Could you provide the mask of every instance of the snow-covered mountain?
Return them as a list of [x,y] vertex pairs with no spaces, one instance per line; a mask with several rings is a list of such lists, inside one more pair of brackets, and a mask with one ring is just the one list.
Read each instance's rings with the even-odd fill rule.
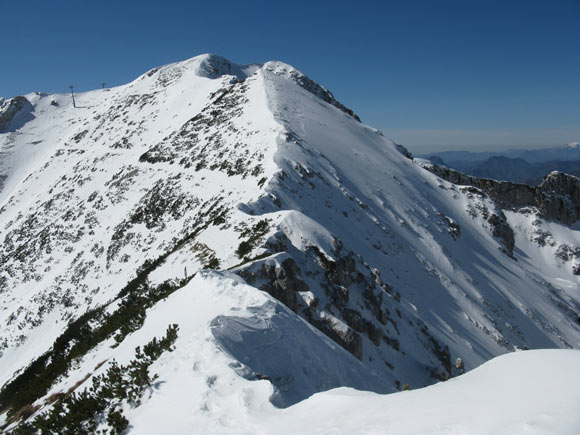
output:
[[476,187],[455,185],[431,173],[378,131],[366,125],[328,91],[291,66],[278,62],[241,66],[210,54],[149,71],[128,85],[78,94],[74,108],[69,95],[32,94],[0,102],[0,323],[0,406],[6,428],[48,428],[57,432],[69,424],[89,430],[112,428],[151,432],[170,407],[176,431],[255,433],[257,414],[293,404],[333,387],[350,387],[384,393],[425,386],[455,376],[454,359],[461,357],[468,371],[494,357],[517,349],[580,348],[580,233],[576,227],[543,218],[539,207],[501,204]]

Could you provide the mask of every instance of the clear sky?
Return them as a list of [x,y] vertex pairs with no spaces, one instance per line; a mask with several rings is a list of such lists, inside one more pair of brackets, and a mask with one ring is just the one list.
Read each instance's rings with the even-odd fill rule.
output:
[[445,149],[493,149],[503,146],[541,146],[580,141],[580,0],[477,0],[321,1],[221,1],[131,0],[102,1],[34,0],[24,1],[0,0],[0,26],[2,38],[0,53],[0,96],[10,97],[35,91],[66,92],[70,83],[79,91],[99,88],[102,81],[111,86],[126,83],[150,68],[205,53],[215,53],[242,64],[282,59],[330,89],[338,99],[358,113],[364,121],[415,152]]

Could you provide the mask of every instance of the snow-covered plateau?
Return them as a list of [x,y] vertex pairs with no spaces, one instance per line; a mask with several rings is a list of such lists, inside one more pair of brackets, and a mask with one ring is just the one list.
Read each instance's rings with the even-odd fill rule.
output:
[[[483,188],[449,182],[361,120],[324,88],[287,64],[236,65],[216,55],[204,55],[149,71],[125,86],[75,94],[75,108],[70,95],[34,93],[0,102],[0,425],[5,432],[22,433],[347,433],[580,433],[580,225],[574,221],[579,205],[578,180],[551,173],[557,192],[535,191],[534,203],[526,203],[526,191],[482,181]],[[456,358],[462,359],[466,373],[455,367]]]

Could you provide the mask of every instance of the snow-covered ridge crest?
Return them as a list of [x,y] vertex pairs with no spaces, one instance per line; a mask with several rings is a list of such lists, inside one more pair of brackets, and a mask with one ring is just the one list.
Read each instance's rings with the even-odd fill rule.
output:
[[360,120],[356,114],[338,101],[328,89],[312,80],[300,71],[292,66],[281,61],[269,61],[263,64],[255,64],[243,65],[234,63],[223,57],[213,54],[203,54],[184,61],[171,64],[158,68],[154,68],[139,78],[144,79],[154,76],[163,81],[167,81],[166,77],[182,76],[186,71],[191,71],[198,76],[213,79],[225,76],[231,76],[236,80],[242,81],[259,70],[270,73],[282,78],[292,81],[328,103],[333,105],[356,119]]
[[243,80],[256,72],[262,65],[258,64],[242,65],[230,62],[229,60],[223,57],[212,54],[201,55],[202,59],[199,64],[198,70],[198,74],[203,77],[212,78],[216,78],[225,75],[233,75],[239,80]]
[[[0,136],[0,150],[11,165],[0,213],[0,352],[0,409],[27,405],[42,412],[51,408],[52,393],[65,392],[92,373],[108,371],[114,359],[126,364],[135,348],[162,334],[170,321],[179,324],[184,336],[175,342],[175,353],[149,366],[160,378],[161,395],[149,402],[145,393],[142,406],[151,406],[182,387],[180,380],[193,376],[194,396],[183,407],[207,412],[209,429],[219,426],[221,399],[263,408],[273,390],[284,406],[330,386],[351,385],[383,391],[423,386],[458,375],[453,362],[460,355],[468,371],[492,357],[521,348],[580,347],[579,304],[580,231],[540,219],[532,209],[507,211],[480,189],[448,182],[418,166],[378,131],[361,123],[324,88],[290,66],[277,61],[247,68],[208,54],[154,70],[126,86],[79,94],[74,108],[67,94],[31,99],[35,117]],[[264,363],[249,353],[253,349],[275,352],[279,337],[304,347],[303,358],[289,364]],[[314,383],[312,374],[328,363],[327,353],[340,356],[342,370],[330,382]],[[123,401],[122,412],[133,422],[145,408]],[[508,227],[513,229],[513,244],[501,239]],[[256,324],[264,334],[250,332]],[[205,349],[199,358],[192,349]],[[218,371],[211,362],[221,361]]]
[[263,71],[273,74],[279,77],[285,78],[294,82],[311,93],[315,95],[324,101],[338,108],[351,116],[358,121],[361,119],[351,110],[335,99],[334,95],[329,90],[315,82],[300,71],[292,66],[280,61],[271,61],[265,63],[262,67]]
[[217,79],[224,76],[231,76],[233,79],[241,81],[255,73],[261,66],[261,64],[255,64],[243,65],[232,62],[225,58],[217,55],[208,53],[196,56],[187,60],[173,63],[163,66],[154,68],[137,78],[136,80],[155,80],[166,85],[172,82],[171,78],[180,77],[190,74],[200,77],[211,79]]

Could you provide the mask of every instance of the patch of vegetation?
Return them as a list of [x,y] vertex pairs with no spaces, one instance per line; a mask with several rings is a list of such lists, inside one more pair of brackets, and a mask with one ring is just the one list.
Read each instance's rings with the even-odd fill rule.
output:
[[204,268],[207,269],[218,269],[220,265],[220,263],[219,259],[215,257],[211,257],[207,264],[206,264]]
[[227,88],[223,88],[214,94],[215,99],[207,105],[196,115],[183,125],[179,131],[164,139],[139,157],[139,161],[153,163],[164,162],[176,162],[186,168],[194,167],[197,172],[203,169],[222,172],[230,176],[239,176],[244,179],[250,176],[258,178],[264,171],[261,162],[264,158],[263,150],[250,147],[251,137],[254,133],[246,127],[239,126],[233,121],[243,115],[243,104],[248,101],[245,95],[248,88],[244,82],[238,82]]
[[241,258],[245,257],[246,255],[250,253],[253,248],[253,244],[248,241],[242,241],[239,245],[235,252],[238,257]]
[[8,410],[7,418],[13,418],[24,408],[30,406],[38,399],[44,396],[57,379],[66,374],[75,360],[83,356],[94,347],[114,335],[118,344],[130,333],[140,328],[145,319],[147,309],[188,283],[193,276],[176,282],[167,281],[156,287],[150,287],[147,281],[148,275],[160,265],[170,255],[195,238],[199,232],[208,227],[215,218],[224,212],[223,207],[219,206],[220,197],[212,204],[208,203],[207,211],[198,215],[197,229],[174,244],[173,248],[154,260],[146,260],[137,272],[137,276],[126,285],[118,294],[115,300],[122,299],[117,309],[112,313],[106,313],[106,306],[90,310],[68,325],[64,332],[57,338],[50,349],[31,363],[17,376],[5,384],[0,392],[0,413]]
[[165,336],[159,340],[155,338],[144,346],[142,351],[140,347],[135,348],[135,359],[131,360],[127,366],[119,365],[114,359],[105,374],[93,378],[91,387],[79,393],[72,392],[60,395],[50,410],[37,417],[31,422],[22,424],[11,433],[15,434],[46,433],[94,433],[102,422],[106,421],[112,434],[121,434],[128,426],[129,422],[123,415],[121,408],[121,403],[126,402],[135,407],[140,405],[142,396],[146,389],[152,386],[158,375],[150,376],[149,369],[150,365],[159,358],[163,352],[173,350],[172,346],[177,338],[178,325],[174,324],[168,327]]
[[243,261],[239,263],[228,268],[227,270],[232,270],[242,266],[251,262],[257,261],[268,257],[272,255],[271,251],[266,251],[266,252],[251,258],[246,257]]
[[242,238],[247,238],[247,240],[242,241],[239,245],[235,252],[237,256],[241,259],[246,257],[255,247],[260,238],[264,236],[269,230],[269,221],[266,219],[262,219],[250,228],[246,228],[241,231],[240,236]]
[[[129,293],[121,302],[118,309],[110,314],[104,313],[104,307],[91,311],[82,316],[70,325],[62,335],[58,337],[51,349],[32,363],[17,377],[12,381],[6,384],[0,393],[0,402],[3,408],[10,407],[9,416],[15,415],[14,411],[31,404],[46,393],[57,378],[67,373],[71,366],[73,361],[83,356],[90,350],[113,335],[116,342],[120,343],[127,335],[139,329],[143,324],[146,317],[146,310],[184,285],[186,280],[176,283],[168,281],[154,288],[149,288],[142,283]],[[90,324],[96,321],[100,326],[92,328]]]

